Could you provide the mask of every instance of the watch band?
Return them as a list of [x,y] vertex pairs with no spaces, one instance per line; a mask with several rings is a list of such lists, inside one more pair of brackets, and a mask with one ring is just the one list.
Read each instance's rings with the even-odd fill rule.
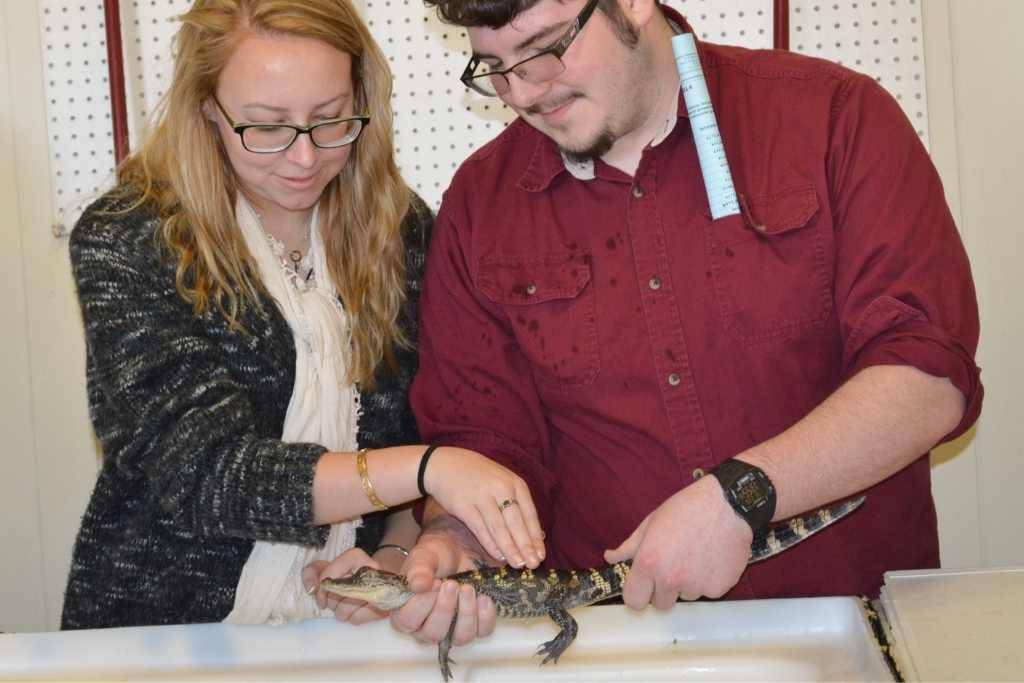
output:
[[758,467],[736,459],[728,459],[710,471],[721,484],[725,498],[736,513],[749,524],[755,536],[760,536],[767,530],[774,515],[776,506],[776,494],[774,486],[766,474]]

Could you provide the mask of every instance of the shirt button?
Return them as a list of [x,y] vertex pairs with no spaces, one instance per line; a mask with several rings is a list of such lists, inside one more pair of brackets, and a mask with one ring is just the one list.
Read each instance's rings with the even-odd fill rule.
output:
[[681,376],[677,373],[673,373],[668,376],[668,381],[671,386],[678,386],[681,382]]
[[634,185],[632,191],[633,196],[637,199],[643,198],[645,193],[642,187],[638,185]]
[[662,284],[660,278],[656,277],[652,277],[649,281],[649,288],[652,290],[659,290]]
[[692,473],[693,480],[697,480],[701,478],[705,475],[704,471],[700,468],[695,468]]
[[527,285],[526,290],[525,290],[528,295],[533,295],[537,292],[537,288],[535,284],[531,284]]

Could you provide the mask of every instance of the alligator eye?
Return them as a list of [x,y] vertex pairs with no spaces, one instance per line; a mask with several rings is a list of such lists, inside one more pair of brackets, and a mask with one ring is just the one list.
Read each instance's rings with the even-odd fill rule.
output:
[[348,577],[354,579],[358,579],[364,574],[368,571],[372,571],[371,568],[363,566],[357,569]]

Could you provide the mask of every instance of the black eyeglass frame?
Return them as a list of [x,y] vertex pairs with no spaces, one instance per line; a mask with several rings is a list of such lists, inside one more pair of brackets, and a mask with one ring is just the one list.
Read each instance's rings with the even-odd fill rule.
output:
[[508,82],[507,74],[521,68],[523,64],[547,55],[553,55],[561,62],[563,56],[598,6],[598,0],[589,0],[563,36],[550,47],[515,64],[506,69],[490,71],[474,75],[474,72],[483,60],[476,56],[472,57],[460,77],[460,81],[467,87],[487,97],[499,96],[495,87],[495,92],[489,92],[479,83],[480,79],[501,76]]
[[[219,101],[215,94],[210,96],[233,130],[239,137],[243,148],[252,153],[259,154],[273,154],[285,151],[293,145],[300,135],[305,134],[309,136],[312,144],[316,147],[322,149],[338,149],[353,144],[361,135],[370,121],[370,117],[366,115],[360,115],[330,119],[306,127],[285,123],[264,123],[256,122],[240,124],[236,122]],[[289,128],[295,131],[295,135],[289,143],[280,149],[270,151],[262,150],[254,150],[248,147],[245,142],[244,133],[247,129],[274,127]],[[360,129],[352,140],[336,145],[321,145],[316,142],[312,134],[315,129],[325,126],[338,124],[345,121],[360,121]]]

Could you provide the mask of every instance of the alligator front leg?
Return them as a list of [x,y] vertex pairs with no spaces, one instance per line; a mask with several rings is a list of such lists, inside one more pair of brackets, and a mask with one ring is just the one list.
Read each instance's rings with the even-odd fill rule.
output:
[[455,663],[449,656],[454,631],[457,620],[457,605],[456,611],[453,617],[447,633],[445,637],[438,645],[438,661],[443,678],[446,683],[451,679],[452,675],[451,666]]
[[548,615],[560,628],[559,633],[551,640],[544,643],[538,648],[537,655],[546,654],[540,665],[546,664],[550,661],[557,662],[562,653],[570,646],[577,636],[578,628],[577,622],[562,605],[560,601],[556,603],[549,603],[547,610]]

